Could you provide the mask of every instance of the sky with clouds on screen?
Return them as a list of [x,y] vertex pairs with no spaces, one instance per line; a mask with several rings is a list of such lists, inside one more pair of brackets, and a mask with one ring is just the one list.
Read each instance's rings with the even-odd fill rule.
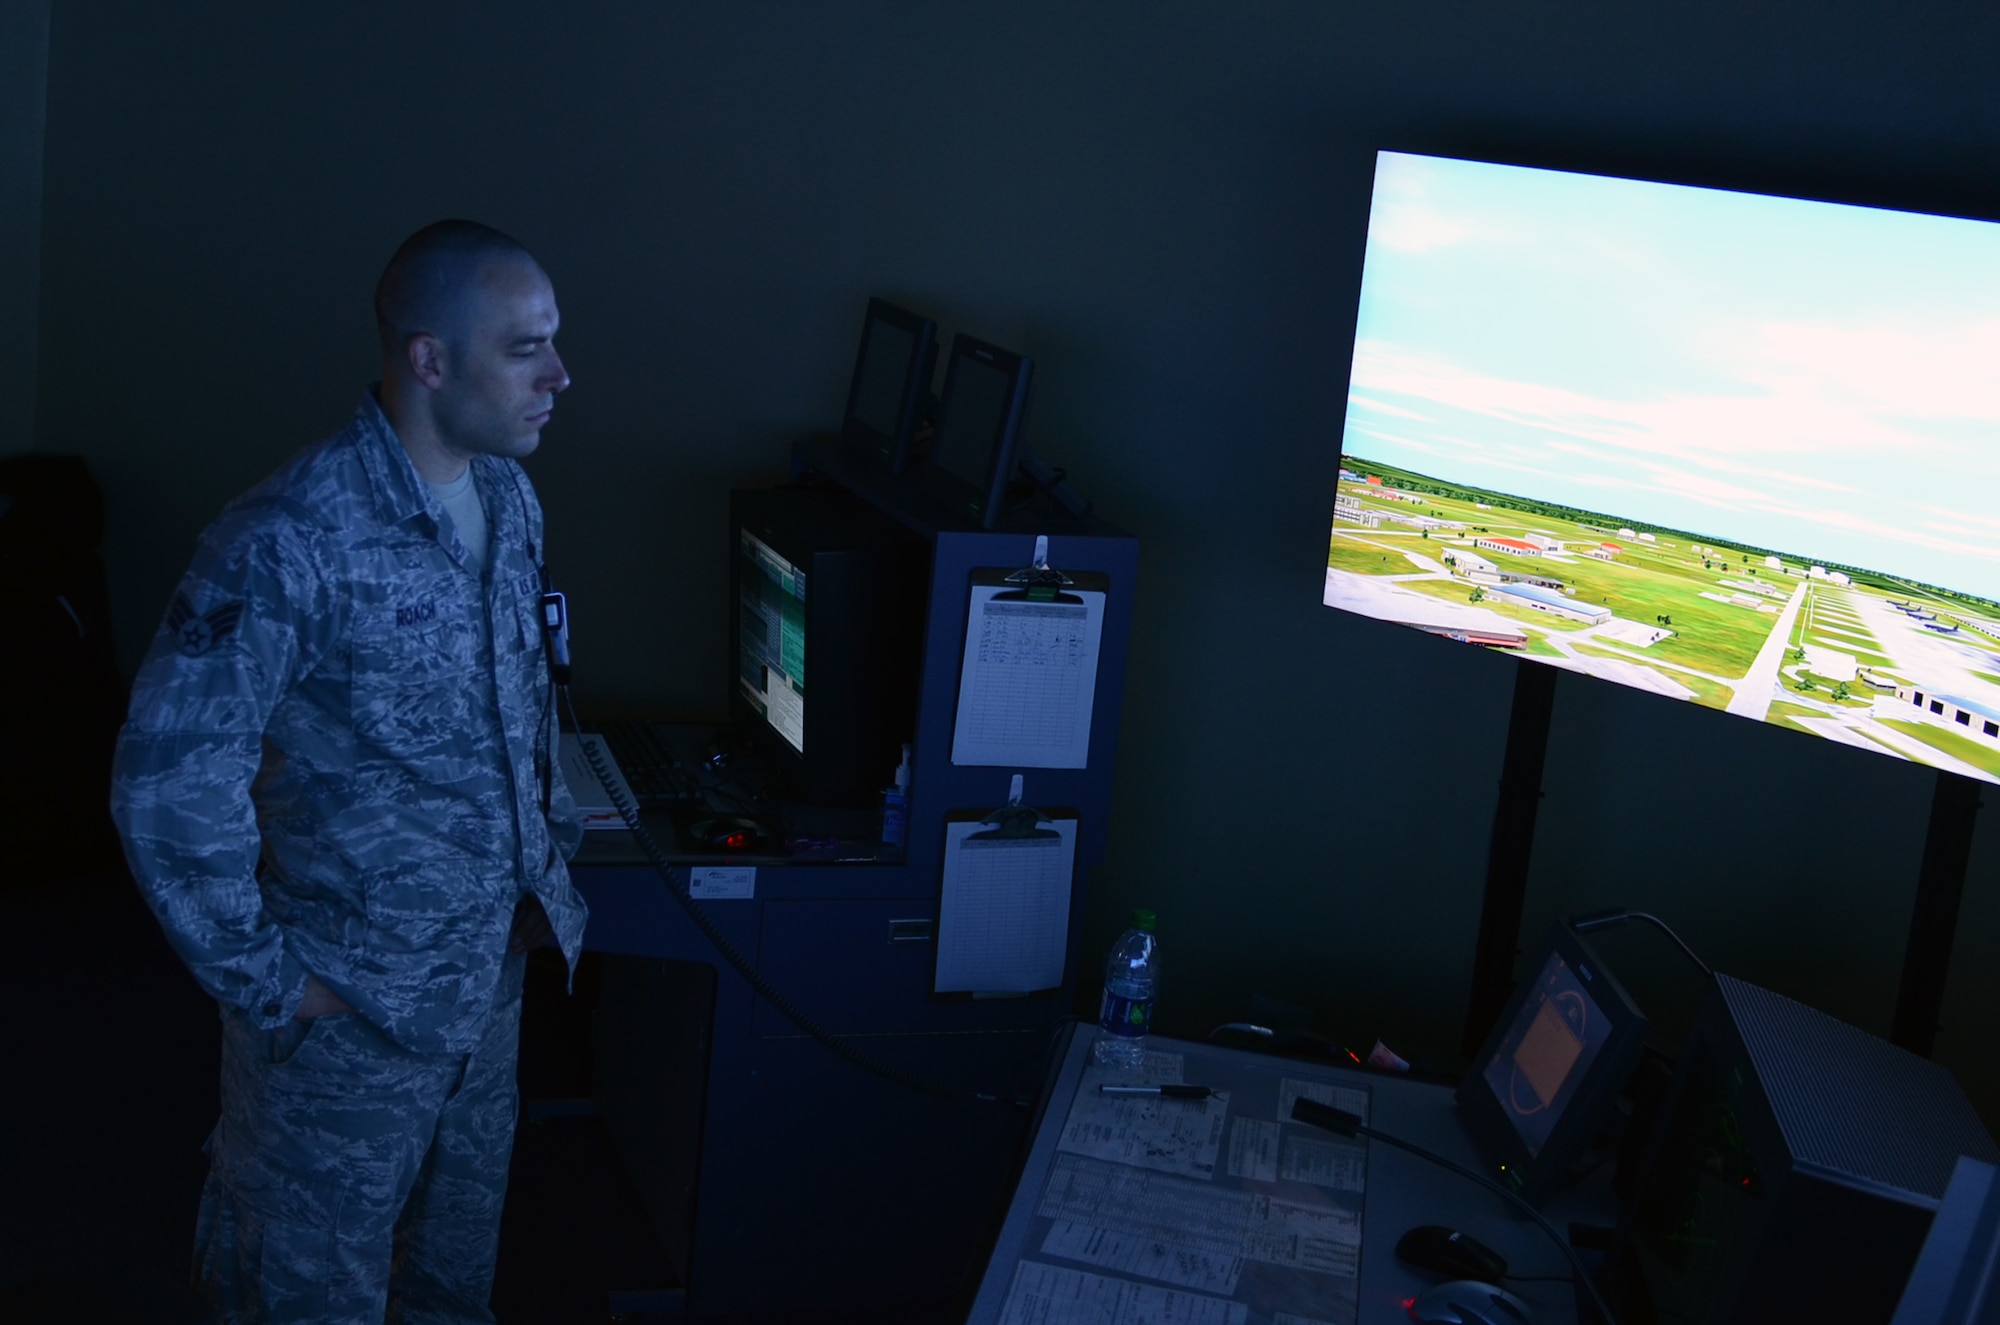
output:
[[1897,575],[2000,599],[2000,224],[1383,152],[1378,161],[1343,451],[1441,478]]

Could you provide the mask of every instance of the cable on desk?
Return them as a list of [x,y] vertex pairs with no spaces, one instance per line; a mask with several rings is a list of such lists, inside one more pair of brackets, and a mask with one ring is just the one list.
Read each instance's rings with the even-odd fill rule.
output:
[[[742,956],[718,926],[675,879],[670,861],[642,823],[636,803],[623,793],[605,767],[596,742],[582,742],[584,754],[638,845],[688,916],[724,959],[754,990],[802,1032],[851,1064],[893,1083],[936,1097],[994,1104],[1003,1102],[998,1094],[970,1091],[901,1072],[871,1059],[822,1028],[778,990]],[[563,702],[573,727],[580,730],[566,687],[562,688]],[[1025,1100],[1003,1101],[1017,1108],[1027,1108]]]
[[1293,1103],[1292,1118],[1347,1137],[1359,1136],[1382,1142],[1445,1168],[1495,1193],[1515,1206],[1537,1224],[1563,1252],[1575,1270],[1574,1281],[1587,1291],[1606,1325],[1615,1325],[1615,1316],[1576,1251],[1555,1227],[1529,1202],[1485,1175],[1420,1146],[1364,1125],[1355,1114],[1300,1096]]

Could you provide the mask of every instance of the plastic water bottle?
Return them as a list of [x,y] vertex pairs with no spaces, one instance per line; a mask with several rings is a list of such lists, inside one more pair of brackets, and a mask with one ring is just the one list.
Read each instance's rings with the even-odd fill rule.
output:
[[1095,1061],[1100,1065],[1134,1071],[1142,1064],[1145,1039],[1150,1028],[1157,991],[1159,963],[1154,912],[1142,909],[1134,911],[1131,925],[1116,942],[1108,955],[1100,1013],[1100,1034],[1094,1046]]

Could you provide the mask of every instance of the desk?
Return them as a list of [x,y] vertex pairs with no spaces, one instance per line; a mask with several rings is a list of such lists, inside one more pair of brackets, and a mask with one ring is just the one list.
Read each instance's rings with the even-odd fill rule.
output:
[[[1363,1325],[1409,1321],[1402,1304],[1433,1282],[1395,1260],[1394,1245],[1405,1229],[1437,1223],[1465,1231],[1499,1251],[1518,1275],[1568,1275],[1568,1262],[1536,1226],[1501,1200],[1441,1168],[1388,1146],[1342,1141],[1302,1124],[1276,1122],[1287,1082],[1368,1094],[1370,1124],[1466,1164],[1477,1163],[1471,1142],[1454,1118],[1451,1089],[1388,1076],[1155,1037],[1147,1049],[1181,1057],[1184,1080],[1231,1092],[1211,1175],[1204,1178],[1163,1174],[1159,1154],[1117,1166],[1123,1180],[1176,1189],[1189,1210],[1194,1197],[1243,1200],[1270,1198],[1250,1216],[1304,1238],[1243,1257],[1239,1276],[1201,1267],[1199,1243],[1235,1241],[1236,1234],[1215,1224],[1191,1232],[1184,1247],[1152,1245],[1154,1267],[1180,1282],[1122,1274],[1110,1266],[1146,1259],[1147,1252],[1119,1248],[1112,1237],[1079,1238],[1040,1212],[1055,1209],[1050,1180],[1058,1194],[1107,1178],[1106,1162],[1076,1151],[1091,1142],[1072,1128],[1074,1106],[1096,1113],[1101,1072],[1089,1065],[1095,1027],[1075,1032],[1055,1075],[1010,1207],[969,1318],[971,1325],[1059,1325],[1071,1320],[1125,1320],[1124,1316],[1031,1311],[1010,1296],[1021,1274],[1076,1289],[1079,1271],[1172,1290],[1174,1305],[1146,1317],[1186,1325]],[[1255,1136],[1282,1130],[1286,1147],[1303,1140],[1323,1160],[1341,1147],[1365,1148],[1365,1195],[1306,1182],[1232,1177],[1232,1151],[1238,1170],[1289,1166],[1279,1152],[1257,1162],[1232,1141],[1238,1126]],[[1545,1213],[1561,1228],[1567,1218],[1610,1223],[1614,1204],[1603,1177],[1554,1201]],[[1576,1318],[1572,1287],[1566,1282],[1520,1284],[1515,1291],[1534,1308],[1538,1325],[1567,1325]],[[1212,1305],[1192,1297],[1205,1274],[1210,1285],[1230,1284]],[[1058,1258],[1043,1251],[1052,1240],[1076,1258]],[[1161,1101],[1156,1107],[1191,1109],[1184,1101]],[[1277,1219],[1269,1211],[1282,1203],[1289,1218]],[[1327,1183],[1330,1172],[1322,1163],[1315,1176]],[[1205,1195],[1178,1185],[1201,1182]]]

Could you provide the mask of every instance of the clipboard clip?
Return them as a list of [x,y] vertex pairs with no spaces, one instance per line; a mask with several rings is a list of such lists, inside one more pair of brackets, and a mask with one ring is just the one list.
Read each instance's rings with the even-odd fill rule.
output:
[[982,840],[1060,838],[1059,832],[1039,826],[1054,821],[1033,807],[1023,805],[1023,775],[1017,773],[1012,776],[1008,803],[992,811],[979,822],[993,826],[968,836],[967,841]]
[[1032,590],[1036,589],[1057,590],[1074,585],[1072,578],[1048,565],[1048,536],[1036,535],[1033,563],[1030,567],[1015,571],[1005,576],[1004,582],[1019,589]]

